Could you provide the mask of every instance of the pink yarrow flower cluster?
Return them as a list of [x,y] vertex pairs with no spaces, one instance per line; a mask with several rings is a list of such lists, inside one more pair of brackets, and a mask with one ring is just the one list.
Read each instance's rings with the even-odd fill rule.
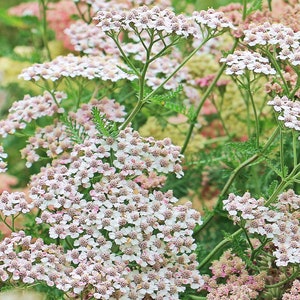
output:
[[58,56],[52,61],[40,64],[36,64],[23,70],[19,77],[25,80],[30,80],[37,81],[41,79],[55,81],[65,77],[75,78],[79,76],[91,80],[97,78],[105,81],[109,80],[114,82],[121,79],[134,80],[136,76],[124,72],[120,69],[129,69],[122,62],[115,57],[99,56],[76,56],[72,54],[65,56]]
[[246,193],[242,196],[237,196],[233,194],[229,195],[228,199],[224,200],[224,208],[235,223],[239,223],[246,228],[248,232],[258,234],[267,237],[272,242],[275,247],[273,254],[276,258],[276,262],[277,266],[286,266],[289,264],[300,264],[300,234],[299,217],[298,212],[300,208],[300,196],[296,195],[292,189],[283,193],[278,196],[278,203],[274,204],[274,208],[272,209],[263,205],[265,201],[263,198],[257,199],[251,197],[250,193]]
[[275,69],[271,67],[267,58],[265,58],[256,52],[251,52],[247,50],[242,51],[237,49],[233,54],[229,54],[226,58],[221,58],[220,61],[226,63],[227,67],[226,72],[227,75],[240,75],[244,74],[246,70],[252,71],[252,72],[260,74],[271,75],[276,73]]
[[65,33],[70,39],[71,44],[74,46],[75,51],[82,52],[85,54],[90,55],[97,56],[103,54],[114,55],[118,55],[119,51],[117,47],[111,38],[109,38],[106,34],[93,24],[88,24],[82,21],[83,20],[78,20],[69,27],[70,28],[65,29]]
[[33,204],[28,203],[28,202],[26,198],[25,193],[21,192],[16,192],[10,193],[7,191],[3,191],[1,195],[0,196],[0,211],[4,216],[17,215],[21,213],[25,214],[29,212],[33,207]]
[[257,275],[251,275],[248,273],[246,265],[243,260],[231,252],[231,250],[227,250],[222,255],[219,260],[213,262],[211,268],[212,276],[203,276],[205,283],[203,289],[208,291],[207,300],[213,300],[217,299],[224,300],[251,299],[255,300],[259,296],[259,292],[263,290],[265,282],[264,281],[265,274],[261,273]]
[[282,121],[287,128],[297,130],[295,131],[300,131],[300,123],[299,119],[300,115],[300,102],[298,101],[292,101],[285,96],[281,97],[277,96],[275,98],[267,103],[268,105],[273,106],[275,112],[279,113],[278,120]]
[[293,283],[291,288],[289,292],[285,293],[282,298],[282,300],[300,300],[300,280],[296,279]]

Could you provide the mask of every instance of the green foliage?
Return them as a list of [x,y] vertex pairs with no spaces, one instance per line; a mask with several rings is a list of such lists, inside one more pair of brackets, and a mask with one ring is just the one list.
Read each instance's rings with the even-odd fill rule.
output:
[[176,89],[171,91],[166,92],[163,94],[159,95],[155,95],[150,98],[150,102],[152,102],[158,104],[167,109],[173,112],[179,113],[185,115],[190,121],[194,119],[196,115],[195,109],[192,107],[189,108],[183,104],[182,105],[182,101],[178,102],[175,102],[174,99],[176,99],[181,93],[183,89],[181,85]]
[[231,241],[232,248],[232,252],[234,253],[246,263],[247,267],[248,267],[251,269],[259,272],[259,268],[252,262],[250,258],[249,253],[246,253],[246,252],[249,247],[249,246],[245,239],[241,236],[234,236]]
[[72,141],[75,143],[80,144],[84,143],[84,141],[87,136],[86,132],[85,132],[84,128],[81,124],[77,124],[77,122],[66,116],[65,115],[62,119],[63,124],[67,127],[67,133]]
[[252,13],[258,10],[262,10],[263,1],[261,0],[251,0],[253,1],[248,1],[250,2],[250,6],[247,8],[246,15],[250,15]]
[[93,106],[92,111],[93,121],[100,135],[103,136],[109,137],[109,136],[114,138],[118,135],[119,131],[118,128],[117,123],[113,122],[106,119],[104,114],[101,114],[100,110],[98,108],[94,107]]

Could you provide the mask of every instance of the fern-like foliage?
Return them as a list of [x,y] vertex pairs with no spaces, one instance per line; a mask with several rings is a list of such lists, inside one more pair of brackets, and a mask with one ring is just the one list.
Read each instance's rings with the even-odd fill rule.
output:
[[174,101],[179,95],[182,91],[183,89],[181,85],[176,89],[165,93],[160,95],[155,95],[149,99],[152,102],[158,104],[173,112],[179,113],[185,115],[189,120],[193,120],[196,116],[196,113],[193,107],[189,108],[181,103]]
[[101,136],[111,137],[115,138],[118,134],[119,132],[118,128],[117,123],[114,122],[106,119],[105,116],[105,114],[101,114],[100,110],[96,107],[93,107],[92,110],[93,121],[98,131]]
[[76,120],[72,120],[70,117],[66,116],[65,115],[62,119],[63,124],[66,126],[66,131],[71,140],[75,143],[80,144],[84,143],[85,140],[87,136],[87,133],[86,133],[84,128],[83,125],[77,123]]
[[232,242],[232,251],[238,256],[246,263],[247,267],[251,268],[251,269],[259,272],[259,268],[254,264],[247,253],[245,253],[245,250],[248,249],[248,246],[246,242],[241,236],[236,236],[238,237],[234,237],[231,242]]

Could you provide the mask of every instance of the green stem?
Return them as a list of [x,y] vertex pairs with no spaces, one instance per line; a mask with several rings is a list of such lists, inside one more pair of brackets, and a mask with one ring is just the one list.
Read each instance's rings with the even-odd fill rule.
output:
[[199,269],[200,269],[210,261],[214,257],[217,252],[227,244],[231,242],[231,241],[234,237],[240,235],[242,232],[243,234],[243,229],[241,228],[235,232],[221,241],[205,258],[201,261],[199,265]]
[[291,173],[285,178],[284,178],[276,189],[272,194],[268,200],[268,201],[265,202],[265,206],[267,206],[271,204],[277,197],[279,193],[280,193],[289,185],[296,180],[295,177],[296,177],[300,174],[298,172],[300,168],[300,164],[297,164],[293,169]]
[[259,145],[259,138],[260,134],[259,121],[255,104],[253,97],[253,95],[250,86],[250,80],[249,76],[246,76],[247,82],[247,93],[249,96],[250,101],[252,106],[253,111],[255,120],[255,130],[256,134],[255,138],[256,142],[256,146],[258,149]]
[[292,281],[292,280],[297,278],[298,277],[300,272],[298,268],[298,270],[296,272],[289,277],[288,277],[284,280],[275,284],[271,285],[265,285],[265,287],[269,289],[273,288],[277,288],[284,285],[290,281]]
[[47,53],[48,59],[51,60],[51,54],[48,43],[48,35],[47,18],[47,1],[43,0],[40,0],[40,11],[42,18],[42,35],[43,43]]
[[280,162],[282,178],[286,177],[285,176],[285,172],[284,157],[284,150],[283,139],[283,135],[282,128],[280,128]]
[[204,297],[192,295],[189,295],[189,298],[193,300],[205,300],[208,298]]
[[[197,121],[198,116],[203,106],[206,99],[208,98],[216,84],[219,79],[224,71],[226,67],[226,64],[224,63],[219,70],[214,79],[210,85],[205,92],[195,112],[195,115],[192,120],[191,120],[189,129],[184,143],[181,150],[182,155],[185,151],[187,147],[189,142],[192,135],[193,130]],[[238,39],[236,39],[234,44],[231,50],[231,54],[233,52],[236,47],[238,43]]]
[[243,0],[243,10],[242,19],[244,22],[247,16],[247,0]]
[[124,130],[133,119],[147,101],[163,87],[180,69],[192,58],[195,54],[208,40],[212,38],[212,36],[208,36],[207,38],[203,40],[201,44],[188,55],[183,61],[166,79],[154,90],[150,93],[144,98],[139,100],[133,110],[122,125],[120,126],[120,130]]
[[111,33],[107,33],[108,36],[112,38],[118,48],[120,52],[122,57],[128,66],[130,66],[133,71],[134,71],[135,75],[139,77],[140,76],[140,72],[138,71],[130,60],[131,59],[128,59],[120,44],[118,40],[119,32],[116,36],[113,30]]
[[[261,156],[264,154],[264,153],[269,147],[273,142],[277,136],[279,132],[279,128],[278,126],[264,146],[260,151],[260,152],[255,154],[251,157],[245,161],[236,168],[234,169],[222,190],[218,198],[218,201],[214,208],[218,208],[221,204],[221,200],[222,202],[223,198],[228,191],[231,185],[241,170],[256,160]],[[199,232],[213,219],[214,215],[212,211],[204,221],[203,224],[193,233],[197,233]]]
[[276,71],[279,75],[283,83],[283,87],[285,95],[289,95],[289,91],[291,89],[289,88],[287,83],[282,73],[282,69],[279,65],[276,59],[269,50],[261,49],[263,53],[265,53],[270,60]]
[[293,129],[292,133],[293,137],[293,163],[294,169],[298,163],[297,160],[297,148],[298,140],[296,134],[296,133]]

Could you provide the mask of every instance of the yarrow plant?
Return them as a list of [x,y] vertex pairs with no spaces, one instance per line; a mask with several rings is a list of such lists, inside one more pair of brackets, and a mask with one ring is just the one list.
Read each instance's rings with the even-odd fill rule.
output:
[[[139,299],[143,300],[184,299],[299,299],[300,258],[299,133],[300,42],[299,25],[278,22],[281,17],[271,0],[264,7],[260,1],[246,0],[217,9],[198,10],[196,2],[185,10],[167,1],[72,0],[54,1],[39,0],[9,9],[6,17],[10,24],[20,24],[20,29],[30,27],[37,48],[23,56],[15,49],[15,58],[23,61],[29,57],[30,63],[17,77],[29,84],[14,90],[22,95],[1,107],[0,134],[0,170],[3,176],[16,176],[16,180],[5,180],[0,195],[0,290],[30,290],[47,299]],[[50,43],[63,39],[65,47],[62,53],[54,52]],[[296,13],[300,8],[286,0],[283,4]],[[57,18],[64,19],[65,28],[57,28]],[[67,6],[62,15],[54,13]],[[13,90],[8,86],[3,89],[7,94]]]

